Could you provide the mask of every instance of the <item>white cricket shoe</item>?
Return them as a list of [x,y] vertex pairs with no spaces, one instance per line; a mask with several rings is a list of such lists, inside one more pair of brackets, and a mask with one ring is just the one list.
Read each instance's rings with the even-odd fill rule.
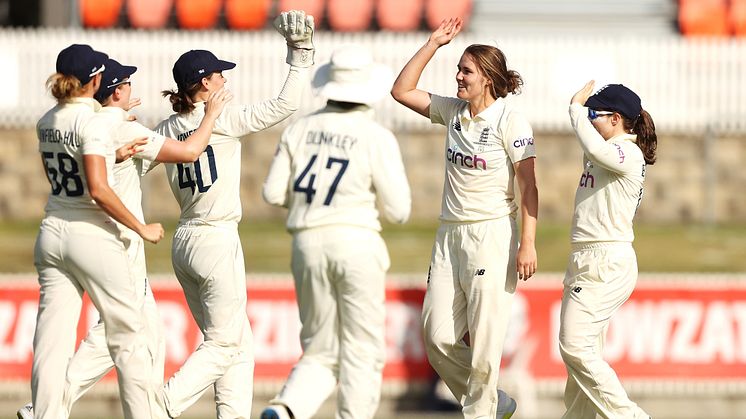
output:
[[33,405],[30,403],[20,408],[17,412],[17,418],[20,419],[34,419],[33,410]]
[[291,419],[290,413],[286,406],[282,405],[270,405],[263,410],[261,414],[260,419]]
[[517,408],[517,404],[515,400],[502,390],[498,390],[498,403],[496,415],[496,419],[510,419],[513,415]]

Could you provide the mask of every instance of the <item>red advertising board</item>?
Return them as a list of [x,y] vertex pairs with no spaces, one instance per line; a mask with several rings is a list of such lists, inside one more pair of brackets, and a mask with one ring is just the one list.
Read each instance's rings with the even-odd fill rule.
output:
[[[698,282],[643,277],[631,298],[614,317],[606,339],[605,356],[621,377],[645,380],[676,379],[716,380],[746,380],[746,285],[741,285],[744,281],[703,279]],[[566,374],[557,349],[561,292],[561,277],[557,276],[520,284],[515,301],[503,359],[503,368],[526,374],[535,379],[562,379]],[[298,337],[299,323],[293,288],[290,280],[257,283],[249,277],[247,291],[249,300],[248,311],[255,339],[256,380],[283,380],[301,353]],[[386,335],[387,361],[384,373],[385,380],[427,380],[432,373],[427,363],[419,326],[420,309],[424,291],[423,287],[394,285],[387,287],[387,312]],[[30,376],[33,335],[39,290],[32,276],[12,281],[0,281],[0,380],[28,380]],[[160,281],[152,283],[166,335],[166,375],[175,372],[200,341],[201,335],[192,318],[176,281]],[[78,329],[79,339],[99,317],[90,303],[86,299]]]

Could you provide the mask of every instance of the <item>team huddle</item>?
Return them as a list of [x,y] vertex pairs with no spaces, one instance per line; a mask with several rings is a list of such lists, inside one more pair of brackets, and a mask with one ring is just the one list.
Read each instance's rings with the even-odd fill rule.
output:
[[[440,224],[433,247],[422,314],[422,329],[429,362],[460,403],[464,418],[512,418],[518,403],[498,387],[500,363],[512,300],[519,280],[528,280],[537,271],[536,230],[538,211],[534,135],[528,119],[505,98],[520,91],[523,81],[496,46],[469,45],[457,65],[457,97],[439,96],[416,88],[423,70],[439,48],[449,43],[463,28],[460,18],[444,20],[394,79],[391,69],[374,62],[369,51],[354,45],[340,48],[312,74],[314,19],[301,11],[282,12],[272,24],[286,41],[289,72],[278,96],[253,105],[232,105],[224,73],[237,65],[202,49],[182,53],[172,68],[177,89],[164,91],[175,113],[150,130],[127,113],[140,102],[131,97],[130,77],[138,70],[86,45],[74,44],[61,51],[47,85],[58,103],[37,122],[39,149],[51,190],[36,243],[34,261],[40,285],[40,300],[33,346],[32,402],[18,411],[19,419],[69,417],[74,402],[112,369],[116,368],[124,418],[178,418],[212,386],[218,419],[251,417],[255,344],[247,315],[246,275],[237,226],[240,220],[241,138],[279,124],[298,109],[307,84],[328,101],[324,107],[291,123],[283,132],[262,190],[264,201],[287,209],[287,228],[293,238],[291,265],[301,322],[301,356],[282,389],[261,413],[261,419],[309,419],[332,393],[337,390],[337,418],[373,419],[379,404],[384,363],[385,279],[390,262],[379,219],[402,224],[410,217],[411,194],[396,136],[375,120],[371,105],[389,93],[400,103],[446,128],[445,171]],[[576,194],[571,253],[565,278],[561,313],[560,352],[568,370],[564,418],[649,418],[648,414],[630,400],[611,367],[600,356],[608,320],[633,291],[638,274],[631,222],[642,197],[646,165],[654,163],[657,142],[653,122],[637,95],[623,85],[609,85],[596,92],[591,81],[571,98],[570,119],[584,154],[583,172]],[[165,345],[156,303],[147,280],[144,241],[159,243],[165,232],[160,224],[144,222],[140,179],[159,163],[164,163],[168,181],[181,211],[172,246],[172,265],[194,319],[205,338],[174,375],[164,381]],[[85,292],[101,316],[75,351],[76,328]]]

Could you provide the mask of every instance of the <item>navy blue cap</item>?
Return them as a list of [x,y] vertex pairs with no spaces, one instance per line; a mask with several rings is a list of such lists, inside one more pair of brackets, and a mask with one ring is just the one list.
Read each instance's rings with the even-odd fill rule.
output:
[[115,91],[116,87],[129,81],[129,77],[136,72],[137,67],[123,65],[113,59],[109,58],[105,64],[105,69],[103,72],[101,86],[94,96],[95,99],[102,103]]
[[174,65],[173,70],[173,76],[175,81],[180,89],[185,88],[192,84],[197,82],[215,72],[219,72],[233,68],[237,65],[231,62],[220,60],[211,52],[204,50],[190,50],[180,56]]
[[589,97],[584,106],[596,110],[614,111],[633,121],[639,116],[642,110],[641,101],[640,97],[630,89],[620,84],[610,84],[603,87],[593,95]]
[[58,54],[56,64],[56,72],[61,74],[74,76],[84,85],[88,83],[95,75],[103,71],[108,55],[98,51],[93,50],[89,45],[79,44],[73,44],[63,50]]

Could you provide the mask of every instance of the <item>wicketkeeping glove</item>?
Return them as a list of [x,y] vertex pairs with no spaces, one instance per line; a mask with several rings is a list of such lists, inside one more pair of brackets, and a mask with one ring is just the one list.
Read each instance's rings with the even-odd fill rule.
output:
[[314,19],[311,15],[306,15],[304,11],[298,10],[292,10],[287,12],[283,12],[273,20],[273,27],[287,40],[287,53],[286,62],[292,66],[303,67],[311,67],[314,63],[314,54],[315,50],[313,45]]

